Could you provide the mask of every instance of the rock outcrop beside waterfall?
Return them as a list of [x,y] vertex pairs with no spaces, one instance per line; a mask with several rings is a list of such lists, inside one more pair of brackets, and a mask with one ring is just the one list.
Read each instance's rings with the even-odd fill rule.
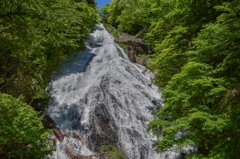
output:
[[105,145],[110,146],[115,146],[124,151],[129,159],[156,159],[168,157],[174,159],[182,156],[172,152],[168,152],[161,154],[157,154],[152,146],[156,139],[150,134],[146,132],[147,124],[154,119],[154,111],[162,107],[162,102],[161,95],[158,91],[158,89],[152,82],[154,75],[143,66],[131,63],[128,57],[119,46],[115,43],[112,35],[108,33],[102,25],[98,25],[95,32],[90,35],[90,39],[88,43],[88,49],[84,52],[80,53],[77,57],[63,64],[47,88],[50,96],[49,106],[46,112],[53,120],[60,131],[66,134],[71,131],[77,132],[81,136],[85,146],[70,135],[65,137],[63,141],[56,143],[56,150],[52,158],[64,159],[70,157],[66,150],[66,146],[76,155],[92,155],[97,152],[101,151],[101,146]]

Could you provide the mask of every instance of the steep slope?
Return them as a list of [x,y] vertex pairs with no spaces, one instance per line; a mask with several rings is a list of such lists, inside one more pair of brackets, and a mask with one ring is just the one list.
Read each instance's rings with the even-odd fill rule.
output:
[[[131,63],[126,55],[120,47],[114,43],[114,38],[105,29],[102,25],[98,25],[95,32],[91,34],[88,44],[88,49],[84,52],[79,54],[76,58],[65,63],[53,79],[48,88],[50,99],[49,106],[46,112],[54,121],[60,130],[65,133],[72,129],[80,133],[86,143],[88,148],[96,152],[100,152],[101,146],[105,145],[112,146],[116,146],[126,152],[128,158],[133,159],[149,159],[162,158],[170,154],[165,153],[160,155],[156,153],[152,146],[155,140],[152,135],[146,132],[147,124],[154,119],[154,111],[162,107],[162,100],[156,86],[152,84],[153,74],[143,66]],[[62,146],[68,144],[73,153],[82,153],[86,155],[93,154],[88,151],[80,151],[81,146],[77,146],[71,143],[71,145],[65,142],[75,142],[70,138],[56,148],[60,158],[66,158],[67,154]],[[176,158],[181,155],[170,152],[172,158]]]

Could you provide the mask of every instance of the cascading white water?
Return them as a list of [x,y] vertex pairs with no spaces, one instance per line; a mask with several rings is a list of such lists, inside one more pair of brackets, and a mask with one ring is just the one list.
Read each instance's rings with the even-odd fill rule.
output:
[[62,144],[58,142],[57,149],[54,153],[53,158],[69,158],[64,145],[68,144],[69,148],[75,153],[80,153],[84,155],[91,155],[94,151],[98,151],[101,145],[114,145],[126,152],[128,159],[135,159],[180,158],[179,154],[171,152],[157,154],[152,146],[156,139],[150,134],[146,132],[147,124],[154,119],[154,111],[162,106],[162,99],[157,87],[151,83],[154,75],[143,66],[131,63],[125,53],[118,45],[114,43],[114,39],[112,35],[108,33],[102,25],[97,25],[95,32],[90,35],[90,39],[87,45],[88,49],[84,52],[80,53],[77,57],[65,63],[60,69],[47,88],[50,96],[49,106],[46,112],[53,120],[62,132],[67,132],[71,129],[75,130],[81,135],[88,146],[84,146],[72,138],[66,138]]

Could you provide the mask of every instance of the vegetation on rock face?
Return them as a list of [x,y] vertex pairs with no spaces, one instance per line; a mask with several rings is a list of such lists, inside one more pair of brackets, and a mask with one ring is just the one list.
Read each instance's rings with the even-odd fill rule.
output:
[[[1,157],[27,158],[35,153],[38,146],[38,153],[44,152],[44,148],[39,148],[45,144],[40,136],[45,134],[40,124],[41,118],[37,118],[36,114],[29,105],[31,105],[35,110],[41,110],[37,104],[41,100],[46,98],[45,88],[50,79],[51,73],[62,61],[70,56],[72,52],[85,48],[85,41],[88,37],[91,30],[96,23],[97,18],[96,13],[96,6],[94,0],[6,0],[2,0],[0,6],[0,88],[1,102],[0,109],[5,118],[1,118],[1,122],[6,121],[8,125],[4,131],[0,130],[1,141],[0,154]],[[19,149],[19,152],[10,150],[9,145]],[[24,136],[29,134],[30,129],[32,134],[36,134],[33,138]],[[22,101],[28,103],[28,105],[20,102],[19,96],[23,96]],[[25,112],[26,118],[22,117]],[[34,158],[40,158],[40,155]],[[1,125],[4,127],[7,125]]]
[[107,159],[125,159],[126,157],[125,153],[122,151],[118,149],[114,146],[101,146],[101,155],[102,155]]
[[[175,145],[181,146],[192,145],[197,146],[197,151],[186,155],[187,158],[222,158],[227,159],[235,158],[240,155],[240,87],[239,83],[240,79],[240,0],[222,0],[210,1],[202,0],[198,1],[190,0],[185,1],[181,0],[137,0],[133,1],[127,0],[114,0],[111,4],[102,9],[102,13],[104,13],[104,21],[114,26],[118,27],[119,30],[134,34],[140,31],[154,53],[149,67],[156,73],[156,78],[155,82],[161,89],[166,102],[164,108],[157,111],[157,118],[149,124],[149,130],[159,137],[159,142],[155,144],[159,152],[167,149]],[[175,137],[177,132],[184,132],[180,138]]]

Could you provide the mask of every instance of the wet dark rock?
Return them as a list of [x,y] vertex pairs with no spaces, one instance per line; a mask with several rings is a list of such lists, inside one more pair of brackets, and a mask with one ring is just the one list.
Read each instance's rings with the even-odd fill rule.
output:
[[53,129],[56,128],[56,124],[55,123],[52,119],[52,118],[47,115],[44,115],[42,121],[44,127],[47,128]]
[[156,109],[161,109],[163,106],[163,100],[155,99],[153,99],[152,102],[156,107]]
[[137,38],[137,35],[135,36],[130,35],[126,33],[123,33],[118,31],[119,37],[116,37],[116,42],[118,42],[122,43],[126,46],[127,50],[127,52],[129,59],[131,62],[140,64],[144,66],[146,66],[149,60],[150,59],[146,58],[140,57],[140,55],[149,55],[154,53],[148,48],[148,44],[143,41],[143,39],[139,38]]
[[92,122],[96,122],[98,123],[93,123],[90,125],[97,125],[100,127],[92,127],[92,132],[93,132],[88,139],[90,144],[90,149],[96,152],[100,152],[103,145],[104,146],[113,146],[117,147],[117,142],[118,140],[116,126],[112,126],[115,124],[110,120],[113,120],[109,118],[111,117],[108,112],[104,104],[100,104],[95,110],[94,115]]

